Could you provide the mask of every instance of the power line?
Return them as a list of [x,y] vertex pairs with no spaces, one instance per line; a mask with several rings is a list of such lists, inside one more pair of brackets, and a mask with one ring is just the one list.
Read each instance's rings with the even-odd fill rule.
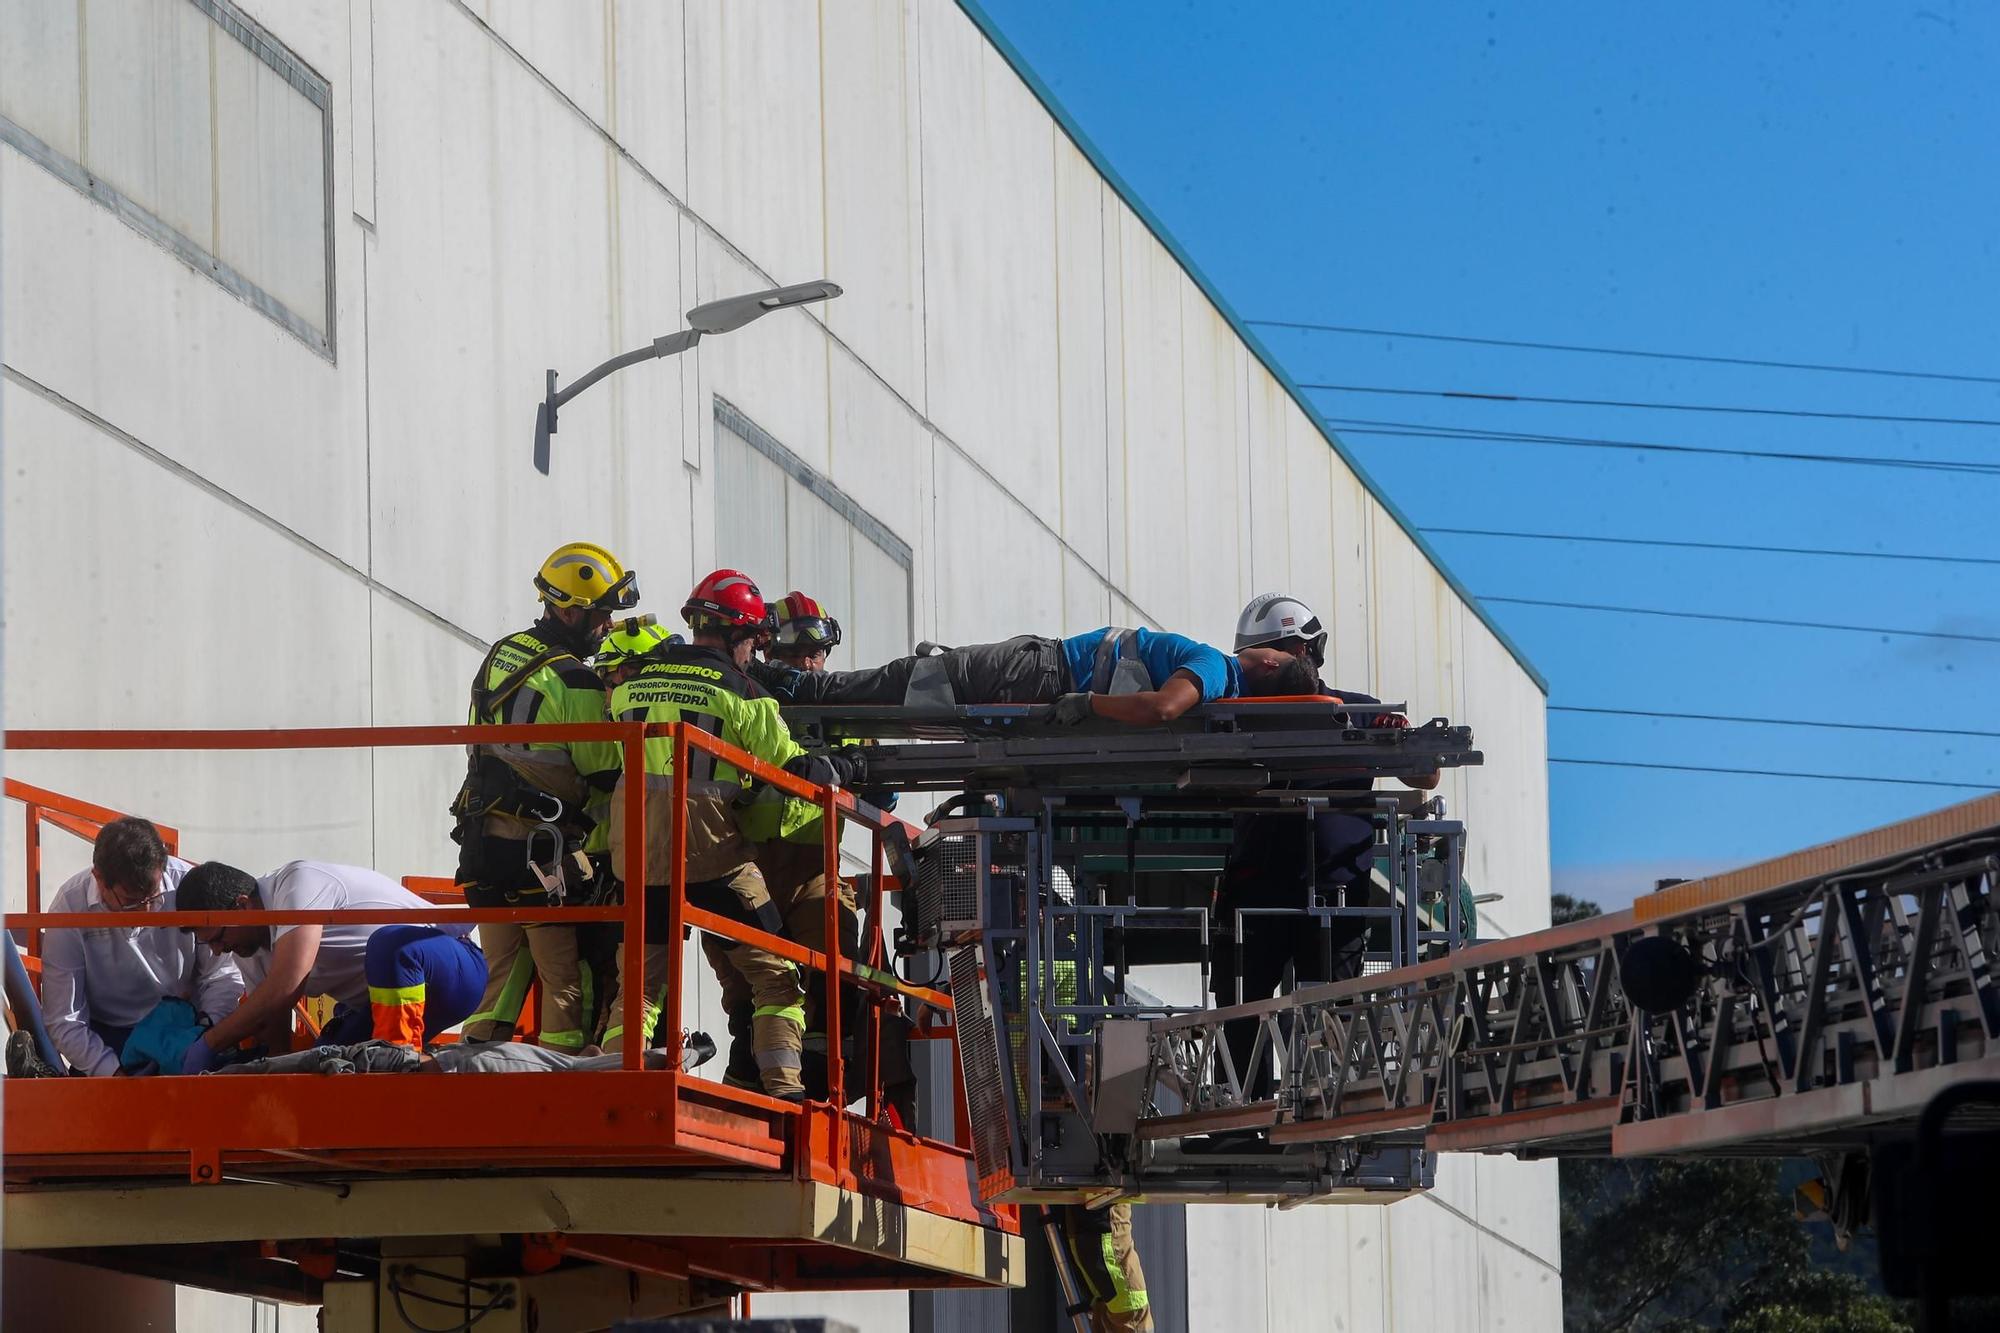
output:
[[1500,402],[1782,417],[1827,420],[1846,420],[1909,424],[2000,427],[2000,419],[1959,418],[1825,411],[1802,409],[1577,398],[1402,387],[1346,385],[1300,381],[1300,387],[1312,390],[1414,397],[1433,397],[1458,401]]
[[1701,773],[1788,778],[1846,782],[1921,786],[1981,791],[1996,791],[1996,785],[1895,777],[1832,774],[1781,770],[1768,770],[1630,761],[1550,757],[1548,763]]
[[1302,322],[1250,319],[1247,324],[1333,333],[1527,349],[1618,356],[1662,360],[1967,383],[2000,384],[2000,377],[1765,359],[1655,351],[1626,348],[1401,331]]
[[2000,636],[1908,629],[1691,612],[1672,610],[1499,596],[1480,596],[1481,602],[1722,622],[1862,633],[1878,635],[2000,644]]
[[1927,562],[1987,566],[2000,566],[2000,558],[1964,557],[1913,553],[1881,552],[1825,548],[1810,548],[1660,539],[1641,539],[1591,535],[1541,533],[1422,525],[1418,530],[1428,534],[1460,535],[1509,539],[1590,543],[1721,551]]
[[2000,731],[1971,730],[1867,723],[1841,722],[1731,715],[1724,715],[1562,705],[1547,705],[1548,711],[1600,715],[1796,727],[1976,738],[2000,739]]
[[1497,443],[1731,457],[1770,461],[1815,463],[1922,470],[1975,475],[2000,475],[2000,463],[1958,459],[1936,460],[1789,451],[1772,451],[1669,444],[1585,436],[1476,429],[1347,417],[1321,417],[1324,422],[1344,435],[1428,439],[1456,442],[1487,441]]

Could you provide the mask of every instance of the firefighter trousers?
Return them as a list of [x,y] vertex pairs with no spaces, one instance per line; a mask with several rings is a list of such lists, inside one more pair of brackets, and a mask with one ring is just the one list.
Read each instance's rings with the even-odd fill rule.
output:
[[[574,926],[489,923],[478,926],[480,945],[488,964],[487,987],[476,1012],[464,1023],[464,1038],[469,1041],[507,1040],[515,1033],[530,982],[540,980],[539,1044],[574,1055],[585,1045],[586,977],[579,959],[577,932]],[[474,905],[540,906],[540,902],[474,903]]]
[[[800,1073],[805,1014],[804,993],[798,968],[791,962],[757,946],[711,936],[703,932],[703,950],[721,983],[725,1005],[749,1006],[752,1056],[761,1088],[772,1096],[791,1097],[804,1093]],[[744,864],[717,878],[687,885],[688,905],[780,935],[783,923],[754,864]],[[665,887],[648,889],[645,1010],[646,1040],[650,1037],[667,984],[678,984],[676,943],[660,939],[666,930],[667,908]],[[607,1051],[623,1049],[623,985],[621,979],[603,1044]]]
[[1091,1302],[1090,1314],[1093,1333],[1151,1333],[1155,1325],[1150,1313],[1143,1272],[1132,1240],[1131,1203],[1120,1202],[1098,1211],[1078,1205],[1059,1205],[1062,1231],[1072,1260]]
[[[771,841],[757,845],[755,859],[776,908],[782,916],[786,936],[803,947],[826,953],[826,881],[823,849],[818,842]],[[826,1097],[826,980],[824,974],[810,971],[806,978],[805,1077],[808,1095],[817,1099]],[[859,956],[859,927],[853,884],[839,880],[838,948],[841,955],[851,961]],[[856,1051],[861,1019],[860,996],[850,989],[841,996],[843,1047]],[[859,1069],[849,1067],[849,1092],[859,1087]],[[732,1061],[738,1059],[732,1040]],[[732,1021],[732,1039],[738,1028]]]

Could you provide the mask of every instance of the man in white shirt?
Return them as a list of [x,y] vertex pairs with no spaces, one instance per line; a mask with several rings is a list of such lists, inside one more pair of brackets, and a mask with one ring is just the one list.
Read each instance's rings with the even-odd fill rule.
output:
[[123,818],[104,826],[94,844],[91,868],[74,875],[58,889],[47,910],[59,913],[104,913],[107,924],[98,928],[49,930],[44,937],[42,1004],[51,1039],[70,1066],[91,1076],[120,1074],[120,1060],[132,1029],[165,998],[183,999],[213,1022],[235,1010],[244,985],[234,960],[217,954],[176,928],[143,926],[146,913],[177,910],[177,889],[190,864],[167,854],[155,826],[141,818]]
[[476,1007],[488,980],[485,958],[471,937],[473,925],[451,923],[452,910],[433,905],[374,870],[315,861],[294,861],[261,878],[213,861],[194,868],[181,881],[179,895],[182,911],[425,910],[437,913],[440,923],[254,925],[192,928],[193,938],[213,950],[237,955],[249,991],[235,1012],[215,1024],[188,1052],[182,1072],[203,1072],[224,1052],[282,1022],[301,996],[325,994],[336,1000],[335,1014],[321,1032],[320,1044],[351,1044],[373,1038],[416,1047],[465,1019]]

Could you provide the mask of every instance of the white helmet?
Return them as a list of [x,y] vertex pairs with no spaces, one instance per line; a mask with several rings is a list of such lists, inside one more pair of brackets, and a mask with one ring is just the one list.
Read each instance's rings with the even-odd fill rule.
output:
[[1238,620],[1235,642],[1235,650],[1272,644],[1291,639],[1300,639],[1308,642],[1308,656],[1316,668],[1324,666],[1324,653],[1327,635],[1318,617],[1302,602],[1288,595],[1277,593],[1265,593],[1255,597],[1245,606]]

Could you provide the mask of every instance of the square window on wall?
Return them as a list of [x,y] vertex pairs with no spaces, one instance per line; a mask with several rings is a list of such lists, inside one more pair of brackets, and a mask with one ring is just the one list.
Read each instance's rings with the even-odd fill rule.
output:
[[[0,141],[110,211],[116,218],[329,358],[334,354],[332,84],[229,0],[0,0]],[[264,6],[271,22],[298,22],[280,6]]]
[[909,652],[912,646],[912,548],[849,497],[723,399],[715,404],[716,436],[714,471],[716,565],[747,572],[772,601],[795,589],[817,599],[842,626],[843,640],[835,655],[834,669],[869,666]]

